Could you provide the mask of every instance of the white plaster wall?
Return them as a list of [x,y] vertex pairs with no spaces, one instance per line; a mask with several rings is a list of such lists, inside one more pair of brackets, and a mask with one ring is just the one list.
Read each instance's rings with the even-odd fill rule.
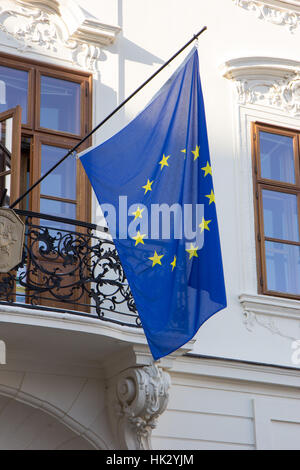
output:
[[[228,300],[228,308],[220,312],[206,322],[199,331],[194,349],[195,353],[271,363],[283,364],[291,366],[292,342],[300,337],[297,304],[293,305],[296,313],[293,319],[270,315],[265,318],[262,313],[252,329],[246,324],[239,298],[241,294],[257,294],[252,193],[252,174],[248,173],[249,195],[245,204],[241,191],[241,155],[238,146],[240,135],[238,124],[240,113],[246,113],[245,125],[256,119],[299,128],[300,120],[268,108],[238,110],[232,83],[222,76],[220,66],[230,59],[251,56],[267,56],[299,60],[299,28],[292,34],[287,26],[274,24],[259,17],[252,12],[238,6],[231,0],[212,0],[208,2],[172,0],[121,0],[96,2],[92,0],[83,0],[80,4],[98,18],[110,14],[111,21],[118,23],[122,30],[115,44],[105,49],[105,58],[100,64],[100,71],[95,80],[94,120],[95,124],[127,96],[205,24],[209,28],[199,39],[199,54],[202,83],[206,108],[207,123],[212,163]],[[100,143],[122,127],[139,112],[183,58],[177,60],[134,99],[95,136],[95,143]],[[250,159],[250,148],[246,147],[246,158]],[[284,301],[278,309],[284,311]]]
[[260,367],[226,361],[184,358],[178,359],[171,375],[172,384],[168,408],[161,417],[154,432],[152,441],[154,449],[227,450],[293,450],[300,449],[299,377],[297,371],[266,367]]
[[77,374],[69,370],[73,367],[51,364],[51,360],[42,362],[38,365],[36,360],[26,364],[20,359],[10,360],[10,364],[1,366],[0,373],[0,449],[35,449],[47,449],[51,450],[60,449],[96,449],[105,450],[117,448],[112,436],[108,422],[105,385],[103,379],[79,368]]
[[83,438],[72,431],[50,415],[40,410],[9,397],[0,395],[0,427],[1,431],[0,444],[0,450],[95,450],[95,447]]

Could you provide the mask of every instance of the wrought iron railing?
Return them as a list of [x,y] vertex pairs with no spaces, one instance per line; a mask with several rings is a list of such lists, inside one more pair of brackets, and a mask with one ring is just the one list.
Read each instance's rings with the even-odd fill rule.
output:
[[87,223],[69,219],[21,210],[14,210],[25,222],[26,228],[22,262],[13,270],[0,276],[0,304],[7,303],[21,306],[94,317],[119,324],[137,327],[141,325],[135,304],[116,250],[106,228]]

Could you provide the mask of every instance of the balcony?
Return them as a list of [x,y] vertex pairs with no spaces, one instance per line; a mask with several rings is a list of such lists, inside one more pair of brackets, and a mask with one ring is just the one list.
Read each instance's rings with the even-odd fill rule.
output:
[[116,250],[106,228],[87,223],[60,217],[20,210],[14,210],[25,223],[25,239],[22,262],[14,269],[7,273],[0,275],[0,304],[17,306],[60,313],[67,313],[87,317],[131,327],[140,328],[141,324],[133,298]]

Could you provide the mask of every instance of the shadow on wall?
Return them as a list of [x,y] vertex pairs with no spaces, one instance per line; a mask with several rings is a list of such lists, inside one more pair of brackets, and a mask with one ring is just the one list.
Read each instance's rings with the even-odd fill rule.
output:
[[[118,90],[117,92],[111,87],[101,83],[98,90],[100,90],[99,99],[96,97],[96,107],[101,103],[101,119],[108,115],[123,101],[128,97],[128,93],[125,94],[125,85],[126,81],[125,72],[125,65],[126,61],[148,65],[152,65],[157,64],[158,66],[164,63],[162,59],[144,49],[133,42],[127,39],[123,35],[123,0],[118,0],[118,25],[121,29],[114,44],[109,47],[109,53],[118,56]],[[126,116],[125,108],[121,108],[118,112],[116,116],[105,125],[102,131],[97,132],[98,142],[105,140],[122,128],[127,121]],[[101,53],[98,59],[100,63],[109,59],[105,50],[101,49]],[[95,18],[92,14],[81,7],[85,14],[89,15],[91,18]],[[144,81],[137,78],[136,88]],[[99,72],[100,70],[99,81],[101,82],[101,66],[99,63]],[[135,90],[133,88],[129,94]]]

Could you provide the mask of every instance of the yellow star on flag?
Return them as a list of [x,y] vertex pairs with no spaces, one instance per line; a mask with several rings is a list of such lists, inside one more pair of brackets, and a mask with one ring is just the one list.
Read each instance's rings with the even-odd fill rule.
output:
[[169,166],[168,161],[169,157],[170,159],[170,154],[169,156],[165,156],[163,153],[163,157],[162,159],[159,163],[161,166],[161,170],[162,170],[164,166]]
[[182,149],[181,151],[184,155],[184,158],[186,158],[186,149]]
[[170,263],[172,267],[172,272],[176,266],[176,264],[177,258],[175,254],[174,257],[174,258],[172,262]]
[[208,231],[210,230],[208,226],[208,224],[212,221],[210,220],[205,220],[203,216],[201,224],[199,224],[199,226],[201,229],[201,234],[204,230],[208,230]]
[[144,210],[144,208],[140,209],[139,205],[137,209],[137,210],[130,215],[134,215],[135,216],[134,220],[136,220],[138,218],[142,218],[142,213]]
[[194,154],[194,162],[198,157],[199,159],[199,153],[200,147],[198,146],[196,146],[195,150],[191,152]]
[[208,161],[206,165],[207,166],[200,168],[205,171],[204,177],[208,176],[206,175],[208,174],[212,175],[212,170],[210,165]]
[[156,251],[155,250],[153,257],[149,257],[148,259],[149,259],[153,262],[152,267],[153,267],[157,264],[161,265],[161,258],[165,255],[158,255]]
[[193,257],[198,257],[197,250],[199,249],[198,246],[194,247],[192,243],[190,247],[190,248],[185,250],[189,253],[189,260]]
[[145,189],[145,193],[144,193],[145,195],[148,191],[152,191],[152,187],[153,181],[150,182],[148,178],[147,183],[145,186],[142,187]]
[[209,205],[213,202],[215,202],[215,196],[213,191],[212,189],[210,195],[206,195],[205,197],[209,198]]
[[132,237],[135,241],[136,240],[135,246],[139,244],[140,243],[144,244],[143,238],[147,235],[145,234],[140,234],[140,231],[138,231],[136,236]]

